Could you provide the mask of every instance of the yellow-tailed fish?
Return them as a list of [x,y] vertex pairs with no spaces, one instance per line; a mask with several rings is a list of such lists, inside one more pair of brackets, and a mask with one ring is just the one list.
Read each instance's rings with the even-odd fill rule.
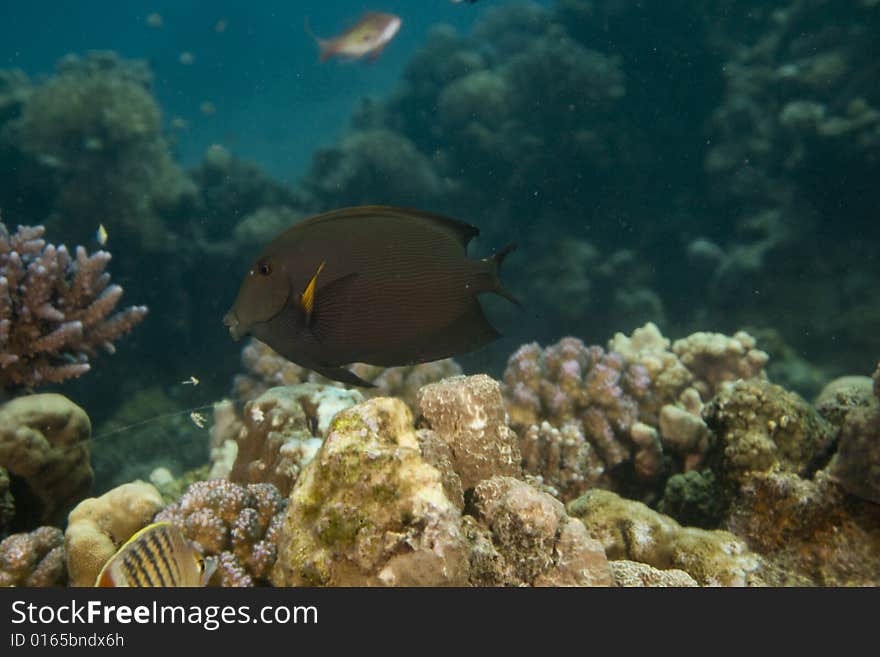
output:
[[96,239],[98,243],[102,246],[106,245],[108,238],[108,233],[106,229],[103,224],[100,224],[96,232]]
[[355,25],[338,36],[330,39],[323,39],[316,36],[311,30],[307,18],[304,25],[307,33],[315,39],[320,49],[320,61],[325,61],[330,58],[336,56],[348,59],[357,59],[365,56],[370,62],[376,59],[401,28],[402,22],[400,17],[393,14],[377,12],[370,12],[363,15]]
[[205,586],[216,569],[216,560],[212,558],[204,559],[176,525],[168,522],[158,522],[147,526],[136,533],[107,561],[96,579],[95,587],[196,587]]

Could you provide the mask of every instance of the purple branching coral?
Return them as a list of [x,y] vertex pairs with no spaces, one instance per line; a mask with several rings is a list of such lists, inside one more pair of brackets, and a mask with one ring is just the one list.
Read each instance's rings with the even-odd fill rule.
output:
[[[708,429],[701,416],[703,404],[720,390],[738,379],[763,378],[767,354],[757,349],[754,338],[743,331],[731,337],[713,333],[697,333],[672,343],[650,322],[629,336],[618,333],[608,344],[608,350],[568,337],[543,350],[537,343],[524,344],[510,357],[504,376],[506,405],[512,426],[518,432],[526,473],[539,476],[564,499],[572,499],[588,488],[597,486],[616,488],[630,483],[627,473],[631,469],[640,488],[650,488],[671,473],[701,468],[708,446]],[[631,468],[617,468],[627,462]]]
[[12,235],[0,222],[0,390],[60,381],[82,375],[90,369],[89,358],[97,356],[99,347],[110,353],[116,351],[112,342],[130,330],[143,319],[147,312],[146,306],[133,306],[111,315],[124,292],[119,285],[110,285],[110,274],[104,271],[112,256],[107,251],[99,251],[89,256],[81,245],[77,247],[75,257],[71,256],[66,247],[47,244],[43,238],[45,230],[43,226],[20,226]]
[[[599,346],[586,346],[580,339],[568,337],[543,350],[537,343],[524,344],[510,359],[504,377],[507,390],[508,408],[512,425],[521,431],[547,420],[566,436],[566,442],[574,445],[586,442],[592,445],[604,464],[605,473],[626,461],[634,460],[636,474],[643,479],[653,479],[660,471],[662,450],[656,432],[650,427],[639,422],[639,398],[645,396],[650,382],[646,370],[640,364],[627,364],[617,352],[607,352]],[[595,478],[582,481],[585,486],[596,482]],[[526,431],[526,435],[531,441],[536,438]]]
[[203,554],[217,556],[219,577],[222,585],[229,587],[247,587],[266,583],[276,558],[277,536],[287,504],[273,485],[265,483],[242,485],[219,479],[193,483],[177,503],[168,506],[155,516],[155,521],[170,521],[180,527],[188,538],[197,543]]

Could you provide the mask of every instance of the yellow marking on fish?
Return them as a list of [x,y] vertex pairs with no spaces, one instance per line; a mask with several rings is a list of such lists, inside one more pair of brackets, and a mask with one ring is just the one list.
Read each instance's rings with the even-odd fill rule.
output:
[[207,421],[204,415],[195,411],[190,413],[190,417],[192,421],[198,428],[202,429],[207,425]]
[[106,229],[103,224],[100,224],[97,230],[96,234],[96,238],[99,244],[102,246],[106,245],[108,238],[108,233]]
[[318,276],[326,265],[324,260],[319,266],[316,272],[311,279],[301,297],[300,304],[310,318],[314,305],[314,296],[316,280]]
[[205,560],[177,526],[167,522],[157,522],[144,527],[127,540],[104,565],[95,582],[96,587],[109,587],[204,586],[216,567],[216,559]]

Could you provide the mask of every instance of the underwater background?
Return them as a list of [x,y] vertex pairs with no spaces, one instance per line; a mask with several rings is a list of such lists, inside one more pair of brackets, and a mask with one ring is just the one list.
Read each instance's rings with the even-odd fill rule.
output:
[[[481,228],[470,252],[480,258],[515,240],[519,249],[504,262],[503,279],[523,307],[485,298],[486,312],[503,336],[489,346],[383,385],[430,425],[416,392],[421,385],[455,374],[485,374],[501,383],[504,408],[526,465],[567,504],[589,489],[612,490],[676,517],[683,524],[760,533],[728,507],[740,478],[711,459],[740,399],[725,399],[722,383],[750,381],[744,395],[763,400],[772,381],[781,415],[813,428],[780,451],[805,482],[828,466],[848,432],[861,447],[846,462],[877,462],[875,415],[847,428],[848,407],[876,407],[870,378],[880,354],[880,7],[875,0],[825,0],[628,2],[624,0],[301,2],[31,2],[7,11],[0,26],[0,216],[11,235],[18,226],[45,226],[45,242],[113,254],[101,267],[123,291],[119,307],[137,307],[76,355],[42,346],[52,368],[89,362],[90,370],[54,383],[4,359],[0,391],[10,401],[34,392],[63,394],[89,414],[92,470],[55,510],[63,515],[74,501],[167,469],[175,480],[213,460],[221,414],[236,415],[270,386],[317,380],[250,341],[235,343],[221,322],[251,261],[278,233],[302,218],[348,205],[387,204],[438,212]],[[870,583],[880,560],[876,521],[880,464],[844,476],[840,458],[835,476],[859,508],[852,515],[861,566],[810,583]],[[400,15],[403,27],[375,61],[322,61],[303,21],[318,35],[338,35],[368,10]],[[672,477],[712,471],[697,484],[704,502],[674,502]],[[596,453],[578,451],[555,482],[546,472],[573,444],[587,441]],[[20,502],[32,494],[19,489],[12,531],[37,527]],[[861,377],[849,389],[820,398],[826,384],[846,375]],[[595,409],[588,392],[593,383],[614,398]],[[529,457],[527,448],[555,442],[554,454]],[[388,374],[363,368],[360,375],[378,381]],[[210,407],[224,397],[234,403],[223,412]],[[115,343],[115,354],[98,353],[104,340]]]

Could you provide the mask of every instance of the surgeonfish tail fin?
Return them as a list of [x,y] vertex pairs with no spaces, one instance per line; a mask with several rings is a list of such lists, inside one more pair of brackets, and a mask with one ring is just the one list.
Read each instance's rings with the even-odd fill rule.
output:
[[500,279],[500,267],[507,256],[512,252],[516,250],[518,246],[517,242],[513,241],[503,247],[493,255],[485,259],[491,264],[490,274],[492,282],[492,291],[508,300],[522,309],[523,304],[511,293],[504,287]]

